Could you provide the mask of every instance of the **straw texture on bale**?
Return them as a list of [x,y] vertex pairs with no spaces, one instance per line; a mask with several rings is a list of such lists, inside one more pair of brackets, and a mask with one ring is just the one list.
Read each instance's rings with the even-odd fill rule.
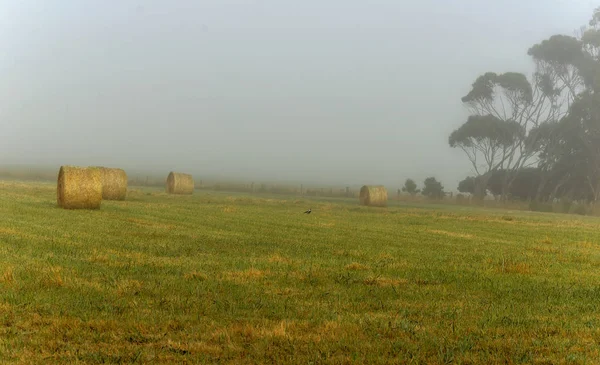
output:
[[188,195],[193,194],[194,188],[194,181],[192,175],[181,173],[170,172],[167,179],[166,186],[167,193],[172,194],[184,194]]
[[57,200],[60,207],[67,209],[99,209],[101,204],[102,196],[102,175],[100,169],[88,167],[65,166],[61,166],[58,177],[57,186]]
[[376,186],[364,185],[360,191],[359,199],[361,205],[385,207],[387,204],[388,198],[387,191],[384,186]]
[[102,200],[125,200],[127,192],[128,180],[126,172],[122,169],[117,168],[97,167],[100,169],[102,176]]

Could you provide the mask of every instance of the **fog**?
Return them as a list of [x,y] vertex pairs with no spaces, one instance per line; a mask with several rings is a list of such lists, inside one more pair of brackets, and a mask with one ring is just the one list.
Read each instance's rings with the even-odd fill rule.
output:
[[466,120],[467,114],[460,100],[476,77],[485,71],[530,73],[534,69],[526,50],[532,45],[556,33],[573,35],[575,30],[586,24],[597,4],[581,0],[511,0],[503,1],[474,0],[370,1],[359,0],[258,1],[198,0],[156,1],[22,1],[0,0],[0,164],[63,165],[102,165],[152,171],[177,170],[203,176],[345,184],[373,183],[400,186],[407,177],[420,181],[434,175],[450,190],[456,189],[457,181],[471,173],[471,166],[461,152],[448,147],[448,134]]

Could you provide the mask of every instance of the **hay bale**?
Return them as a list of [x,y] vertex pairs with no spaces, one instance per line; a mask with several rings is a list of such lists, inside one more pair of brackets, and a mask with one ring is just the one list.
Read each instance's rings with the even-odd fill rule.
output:
[[167,193],[172,194],[182,194],[191,195],[194,190],[194,181],[192,175],[181,173],[170,172],[167,178],[166,187]]
[[101,204],[102,196],[102,174],[99,168],[88,168],[72,166],[61,166],[58,176],[57,187],[57,197],[58,205],[65,209],[99,209]]
[[102,200],[125,200],[127,194],[128,180],[126,172],[122,169],[118,168],[110,168],[97,166],[96,168],[100,169],[102,176]]
[[364,185],[360,191],[359,199],[361,205],[385,207],[387,204],[388,198],[387,191],[384,186],[378,186]]

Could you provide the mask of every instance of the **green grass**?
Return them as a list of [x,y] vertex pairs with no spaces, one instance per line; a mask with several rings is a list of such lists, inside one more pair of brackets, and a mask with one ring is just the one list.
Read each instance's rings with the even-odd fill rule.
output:
[[[399,363],[572,364],[597,363],[600,357],[600,222],[598,218],[440,206],[392,206],[388,208],[359,207],[355,201],[326,201],[273,198],[203,192],[190,196],[168,196],[157,190],[133,190],[125,202],[103,202],[100,211],[70,211],[57,208],[55,184],[0,182],[0,363],[272,363],[355,364]],[[314,209],[311,215],[301,214],[309,205]]]

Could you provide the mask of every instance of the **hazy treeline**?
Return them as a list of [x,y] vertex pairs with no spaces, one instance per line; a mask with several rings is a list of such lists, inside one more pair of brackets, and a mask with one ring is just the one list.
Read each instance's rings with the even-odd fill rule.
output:
[[471,113],[466,122],[449,135],[449,146],[461,149],[472,164],[475,175],[460,182],[459,191],[471,193],[481,199],[489,192],[504,199],[514,198],[544,203],[555,201],[559,199],[595,202],[600,198],[600,93],[600,8],[597,8],[588,26],[581,28],[579,36],[555,35],[530,47],[528,53],[535,65],[535,70],[530,77],[520,73],[510,72],[500,74],[488,72],[478,77],[462,101]]

